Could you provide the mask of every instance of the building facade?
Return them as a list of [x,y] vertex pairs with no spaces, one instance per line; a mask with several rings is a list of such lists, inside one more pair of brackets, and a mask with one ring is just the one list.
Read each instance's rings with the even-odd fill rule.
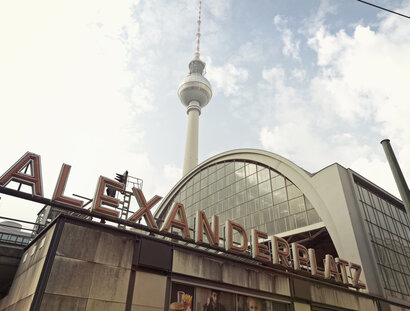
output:
[[220,232],[223,232],[224,220],[229,219],[241,224],[248,232],[255,229],[285,238],[290,242],[298,241],[305,245],[318,249],[317,258],[320,268],[324,253],[329,253],[342,258],[349,258],[363,267],[363,280],[367,285],[367,292],[396,301],[410,301],[410,244],[410,224],[402,202],[355,172],[336,164],[331,165],[314,174],[309,173],[288,160],[270,152],[258,150],[243,149],[226,152],[209,159],[194,169],[179,182],[165,198],[156,215],[162,219],[175,201],[184,204],[190,227],[195,227],[196,210],[204,211],[209,219],[213,215],[220,215]]
[[[101,176],[91,209],[68,204],[69,200],[62,192],[51,200],[7,188],[7,183],[14,178],[24,178],[18,170],[25,158],[12,167],[4,187],[0,187],[2,193],[44,203],[62,213],[48,224],[24,249],[14,279],[5,296],[0,301],[0,311],[21,310],[151,310],[210,311],[214,310],[253,311],[343,311],[352,310],[388,311],[409,310],[409,222],[401,201],[356,173],[337,164],[331,165],[314,174],[309,173],[288,160],[270,152],[250,149],[240,149],[226,152],[210,158],[187,173],[162,200],[152,219],[149,210],[159,199],[146,200],[141,189],[127,190],[127,185]],[[127,213],[126,220],[118,216],[133,195],[137,200],[141,210]],[[127,199],[109,196],[109,187],[116,187]],[[59,179],[56,189],[63,187],[67,179]],[[219,228],[219,233],[212,239],[209,232],[216,232]],[[204,217],[197,227],[197,215]],[[221,220],[217,228],[214,216]],[[212,224],[205,225],[204,218],[210,220]],[[147,224],[139,223],[143,216]],[[204,235],[198,228],[209,231]],[[39,183],[42,179],[31,176]],[[237,230],[225,230],[234,226]]]

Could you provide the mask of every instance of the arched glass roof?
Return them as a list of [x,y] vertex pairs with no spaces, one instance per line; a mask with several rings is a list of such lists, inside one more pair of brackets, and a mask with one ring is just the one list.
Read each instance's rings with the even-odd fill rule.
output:
[[288,179],[265,165],[247,160],[231,160],[214,163],[205,167],[188,180],[169,202],[166,211],[174,202],[183,203],[190,228],[194,228],[194,219],[198,210],[204,211],[209,220],[214,215],[219,215],[220,233],[226,220],[231,220],[242,225],[247,230],[256,229],[272,235],[300,228],[321,222],[320,218],[313,206],[299,189]]

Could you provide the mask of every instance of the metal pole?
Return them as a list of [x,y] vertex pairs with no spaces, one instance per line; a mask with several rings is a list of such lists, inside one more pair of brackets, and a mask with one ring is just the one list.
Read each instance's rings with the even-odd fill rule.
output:
[[392,148],[389,139],[385,139],[381,141],[382,145],[394,177],[396,183],[401,197],[403,201],[406,211],[407,215],[410,219],[410,192],[402,172],[399,165]]

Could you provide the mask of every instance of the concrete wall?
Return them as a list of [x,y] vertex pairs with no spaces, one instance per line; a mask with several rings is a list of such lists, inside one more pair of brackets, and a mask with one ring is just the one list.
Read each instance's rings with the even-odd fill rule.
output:
[[182,250],[174,250],[172,271],[178,273],[209,280],[256,290],[269,293],[290,296],[290,291],[289,278],[283,275],[272,273],[265,270],[255,269],[254,267],[243,264],[219,260],[197,254],[190,252],[186,252]]
[[29,310],[43,269],[46,257],[55,228],[54,226],[48,230],[45,235],[38,239],[26,249],[23,255],[18,268],[12,285],[7,296],[0,300],[0,310],[4,311],[15,310],[23,311],[25,310]]
[[12,283],[17,270],[24,251],[24,247],[20,245],[16,245],[5,243],[0,243],[0,299],[4,297],[7,293]]
[[[0,301],[0,311],[6,311],[17,310],[22,311],[31,309],[37,300],[38,310],[81,311],[118,311],[126,310],[127,298],[129,299],[129,311],[156,311],[163,310],[165,306],[167,277],[159,272],[146,272],[137,270],[135,254],[139,251],[140,242],[134,233],[129,233],[90,224],[72,223],[63,221],[63,227],[60,239],[57,243],[55,248],[49,248],[50,241],[55,233],[55,226],[26,250],[24,254],[8,296]],[[39,282],[41,277],[46,280],[43,293]],[[47,251],[51,252],[46,263]]]
[[133,245],[133,241],[131,237],[127,239],[126,237],[86,227],[81,227],[70,223],[66,223],[60,240],[43,299],[41,310],[51,310],[57,305],[61,305],[64,300],[64,309],[58,310],[73,310],[73,305],[77,306],[76,310],[124,310],[130,273]]
[[339,290],[333,287],[321,285],[317,283],[315,284],[311,283],[310,287],[312,303],[313,302],[324,304],[331,306],[345,308],[350,310],[365,311],[378,311],[376,299],[372,299],[372,298],[355,294],[353,291],[345,291]]
[[379,310],[377,306],[377,298],[365,295],[320,281],[288,274],[265,267],[252,265],[178,246],[112,228],[68,218],[58,219],[57,224],[64,227],[52,227],[25,251],[14,281],[8,296],[0,301],[0,311],[29,310],[36,304],[35,310],[86,311],[118,311],[122,310],[141,311],[161,311],[167,303],[171,281],[181,278],[189,285],[190,280],[199,286],[212,286],[216,284],[232,292],[246,292],[282,300],[294,303],[295,311],[309,311],[311,303],[326,307],[342,307],[349,310],[360,311],[403,311],[403,308],[390,306],[385,302],[386,307]]
[[55,260],[50,277],[43,299],[40,310],[124,310],[126,301],[130,273],[129,269],[116,266],[108,266],[104,264],[99,264],[94,261],[88,262],[80,260],[58,256]]

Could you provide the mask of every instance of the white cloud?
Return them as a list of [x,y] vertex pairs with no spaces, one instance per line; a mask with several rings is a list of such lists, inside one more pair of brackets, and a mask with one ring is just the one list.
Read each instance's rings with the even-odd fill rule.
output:
[[259,61],[263,58],[264,54],[264,52],[263,48],[259,42],[254,42],[248,41],[240,46],[237,52],[233,55],[232,59],[234,63],[249,62],[255,63]]
[[294,58],[295,59],[300,60],[299,51],[300,41],[298,40],[294,40],[293,36],[293,32],[289,29],[284,29],[282,33],[282,38],[284,45],[282,51],[285,56],[290,56]]
[[282,53],[286,56],[291,57],[297,60],[300,60],[299,51],[300,53],[300,40],[296,40],[293,33],[290,28],[287,27],[287,20],[280,16],[281,15],[276,15],[274,18],[274,23],[279,31],[281,32],[283,44]]
[[[396,40],[395,30],[401,33],[406,31],[395,27],[400,21],[392,22],[391,17],[387,17],[378,30],[373,30],[368,27],[357,26],[352,36],[346,35],[343,31],[339,31],[335,36],[320,30],[310,42],[316,42],[311,46],[318,52],[318,65],[322,67],[321,74],[314,80],[312,85],[314,90],[323,90],[315,99],[324,106],[330,105],[332,109],[338,112],[340,117],[350,122],[360,122],[371,119],[380,124],[379,131],[381,135],[391,136],[403,143],[410,140],[410,126],[406,116],[410,114],[410,107],[408,101],[407,83],[410,79],[410,61],[408,54],[410,43],[405,40]],[[410,34],[410,25],[402,25],[406,29]]]
[[223,92],[225,96],[236,96],[240,94],[242,86],[248,79],[248,71],[243,68],[235,66],[231,63],[227,63],[222,66],[214,66],[211,60],[207,60],[207,66],[209,67],[207,77],[211,81],[214,92],[217,91]]
[[225,1],[215,0],[209,0],[205,3],[207,3],[206,7],[209,8],[210,12],[217,18],[223,20],[229,17],[231,11],[232,1],[230,0]]
[[[296,88],[289,86],[286,70],[276,67],[264,70],[262,74],[266,84],[261,88],[266,92],[263,96],[272,98],[271,104],[274,108],[270,111],[271,126],[266,121],[260,132],[260,139],[263,147],[288,157],[296,163],[309,170],[314,171],[334,162],[338,162],[357,171],[364,176],[397,195],[397,191],[379,142],[383,138],[391,138],[405,175],[410,176],[410,149],[408,145],[410,138],[410,123],[408,119],[410,108],[408,104],[408,81],[410,81],[410,61],[408,55],[410,44],[406,39],[410,33],[410,25],[399,18],[389,15],[382,18],[379,26],[374,28],[357,24],[351,36],[342,29],[332,34],[324,24],[325,12],[331,12],[333,8],[328,8],[320,14],[308,40],[309,45],[317,54],[318,73],[305,88]],[[276,17],[276,24],[283,25],[286,21]],[[410,10],[410,2],[406,6],[402,11]],[[380,140],[374,141],[367,140],[378,136]]]
[[306,71],[302,69],[292,69],[291,73],[293,77],[297,80],[302,81],[305,79],[306,75]]
[[[163,46],[170,40],[178,40],[190,32],[179,12],[186,9],[186,3],[150,6],[150,2],[127,1],[120,5],[107,1],[74,1],[64,4],[46,0],[34,2],[26,1],[0,4],[0,36],[2,40],[2,56],[0,60],[0,96],[1,114],[0,131],[13,134],[3,136],[0,175],[28,150],[42,155],[45,196],[50,198],[62,163],[73,165],[66,194],[75,193],[91,197],[99,175],[111,177],[128,169],[132,175],[144,179],[147,196],[155,194],[156,190],[167,191],[175,178],[170,177],[169,169],[161,169],[146,152],[145,130],[141,130],[144,119],[141,114],[159,108],[154,105],[161,81],[157,76],[163,76],[161,62],[165,62]],[[18,209],[21,202],[2,196],[2,215],[33,220],[38,207],[28,212]],[[169,15],[167,19],[163,18],[166,11]],[[175,31],[175,27],[180,27],[182,31]]]

